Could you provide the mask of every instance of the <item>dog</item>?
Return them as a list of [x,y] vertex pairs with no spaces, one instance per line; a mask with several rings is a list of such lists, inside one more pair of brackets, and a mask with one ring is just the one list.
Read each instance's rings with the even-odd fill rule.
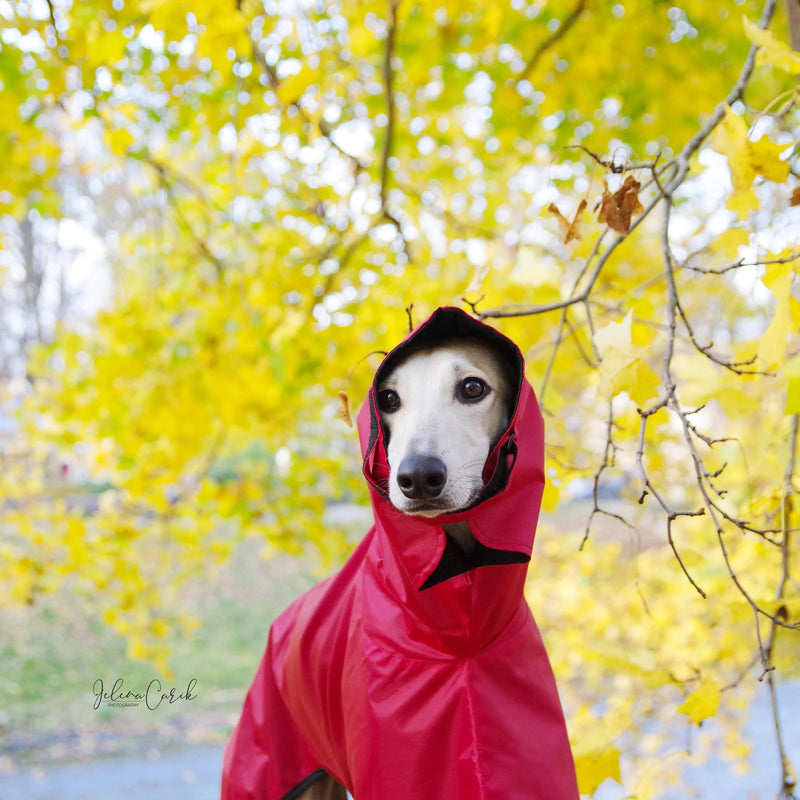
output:
[[508,338],[456,308],[441,308],[391,351],[381,363],[358,419],[364,465],[375,523],[341,571],[302,596],[273,622],[266,651],[224,756],[222,800],[428,800],[578,800],[577,784],[561,706],[546,653],[523,592],[544,483],[543,422],[518,349]]
[[[478,340],[444,341],[436,347],[416,352],[392,369],[378,388],[377,396],[381,419],[388,438],[388,462],[390,467],[389,496],[394,507],[405,514],[433,517],[468,507],[483,489],[482,473],[491,447],[508,424],[511,411],[511,387],[497,353]],[[298,800],[337,800],[346,796],[343,788],[327,776],[305,791]],[[473,553],[476,542],[466,523],[453,523],[443,526],[447,534],[465,553]]]
[[[498,353],[478,340],[445,340],[436,347],[416,352],[394,367],[379,386],[377,395],[381,418],[388,440],[388,462],[390,467],[389,498],[395,508],[406,514],[433,517],[469,507],[483,489],[482,473],[491,447],[508,424],[511,412],[511,384]],[[466,554],[474,551],[475,539],[464,522],[444,525],[445,531]]]

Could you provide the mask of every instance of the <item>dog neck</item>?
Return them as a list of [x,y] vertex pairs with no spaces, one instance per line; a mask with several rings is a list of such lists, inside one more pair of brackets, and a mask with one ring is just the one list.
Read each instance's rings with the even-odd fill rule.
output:
[[466,521],[444,524],[443,527],[445,532],[465,553],[470,554],[474,551],[476,544],[476,540]]

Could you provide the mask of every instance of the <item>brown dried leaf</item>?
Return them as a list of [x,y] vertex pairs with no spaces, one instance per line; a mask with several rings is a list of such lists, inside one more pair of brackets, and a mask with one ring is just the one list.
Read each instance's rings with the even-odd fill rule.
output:
[[795,187],[792,193],[790,202],[790,206],[794,207],[796,206],[800,206],[800,185]]
[[550,203],[546,209],[557,218],[563,242],[567,244],[571,241],[581,239],[581,235],[578,229],[580,222],[587,205],[587,201],[583,198],[579,204],[572,221],[571,222],[565,217],[554,203]]
[[599,207],[598,222],[606,224],[621,236],[628,233],[632,216],[641,212],[643,208],[637,196],[642,184],[629,174],[620,188],[612,194],[606,185],[600,202],[596,207],[596,211]]
[[613,196],[606,187],[603,193],[600,203],[596,206],[595,210],[599,209],[598,222],[607,224],[615,231],[621,234],[627,233],[628,226],[623,224],[620,218],[618,209]]
[[643,212],[643,207],[639,199],[638,194],[641,188],[641,183],[631,175],[628,175],[623,185],[615,194],[615,198],[620,208],[623,219],[627,219],[628,226],[633,215]]
[[349,398],[345,392],[341,391],[339,393],[340,406],[338,414],[339,418],[343,420],[351,429],[353,426],[350,410]]

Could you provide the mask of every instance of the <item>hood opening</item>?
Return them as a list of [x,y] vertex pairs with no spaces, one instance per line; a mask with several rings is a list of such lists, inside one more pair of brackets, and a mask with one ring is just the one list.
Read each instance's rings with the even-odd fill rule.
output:
[[[504,489],[516,456],[516,447],[510,427],[517,411],[524,375],[524,360],[517,346],[501,333],[454,307],[445,307],[436,310],[429,319],[409,334],[407,338],[388,353],[376,371],[370,392],[371,420],[370,441],[366,452],[372,452],[380,432],[381,444],[384,449],[388,446],[389,432],[383,427],[375,400],[375,393],[382,380],[403,361],[418,351],[446,345],[450,341],[465,339],[477,340],[495,352],[511,390],[511,402],[508,415],[509,423],[490,447],[483,473],[484,487],[470,505],[451,513],[460,513],[471,509]],[[374,474],[373,485],[384,497],[388,497],[388,462]]]
[[[532,388],[524,376],[524,360],[517,346],[502,334],[456,307],[439,309],[385,356],[375,375],[369,394],[359,413],[358,424],[363,457],[363,472],[369,486],[376,523],[416,590],[428,589],[456,576],[489,565],[523,565],[530,560],[544,484],[544,437],[543,420]],[[509,423],[491,448],[482,473],[483,487],[469,506],[428,518],[404,514],[391,503],[388,494],[390,474],[385,436],[377,403],[377,388],[392,369],[416,350],[432,348],[462,338],[476,339],[496,352],[507,373],[511,388]],[[476,546],[466,553],[447,533],[446,526],[453,523],[467,523],[476,541]]]
[[[390,371],[412,354],[420,350],[440,346],[449,340],[468,339],[477,339],[494,350],[500,357],[500,364],[505,371],[514,397],[518,399],[523,377],[524,363],[521,353],[515,344],[501,333],[454,307],[447,307],[436,310],[429,319],[409,334],[407,338],[388,353],[378,368],[373,381],[373,387],[377,386]],[[516,408],[512,408],[511,417]]]

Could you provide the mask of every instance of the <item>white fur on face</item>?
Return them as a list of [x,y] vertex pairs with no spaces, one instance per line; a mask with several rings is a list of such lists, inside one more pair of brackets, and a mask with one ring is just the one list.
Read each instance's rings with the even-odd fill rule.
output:
[[[511,391],[494,351],[477,341],[462,340],[414,353],[401,363],[378,386],[378,398],[382,421],[389,434],[387,454],[390,468],[389,498],[393,505],[405,513],[432,516],[464,508],[473,502],[483,488],[482,471],[491,446],[508,424]],[[446,468],[446,481],[436,497],[408,497],[398,484],[398,471],[408,456],[438,459]],[[475,384],[467,381],[471,378],[484,383],[487,389],[481,397],[473,399],[464,396],[465,381],[474,392]],[[396,410],[386,409],[387,392],[395,392]]]

